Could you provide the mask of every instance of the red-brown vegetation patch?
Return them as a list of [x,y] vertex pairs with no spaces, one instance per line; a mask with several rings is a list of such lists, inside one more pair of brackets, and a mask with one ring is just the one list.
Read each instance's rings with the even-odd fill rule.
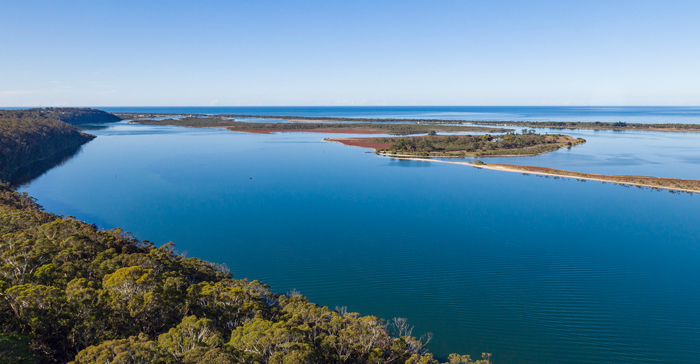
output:
[[[377,149],[385,149],[390,147],[390,143],[384,143],[379,141],[385,139],[392,140],[404,138],[407,138],[407,136],[391,136],[393,137],[370,138],[347,138],[331,139],[329,140],[339,142],[345,145],[360,146],[373,145],[377,145],[381,147],[371,147]],[[408,137],[418,139],[427,138],[441,139],[450,135],[435,135],[431,136],[425,135],[419,135],[415,136],[410,136]]]
[[337,139],[328,139],[331,141],[338,142],[344,145],[376,149],[374,150],[381,149],[386,149],[391,145],[388,143],[382,143],[376,142],[376,139],[370,138],[339,138]]

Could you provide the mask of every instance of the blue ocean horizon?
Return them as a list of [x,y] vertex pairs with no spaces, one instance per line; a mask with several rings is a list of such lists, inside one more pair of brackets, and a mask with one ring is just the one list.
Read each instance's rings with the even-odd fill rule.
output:
[[[479,121],[566,121],[601,122],[662,123],[700,124],[700,106],[435,106],[426,105],[422,106],[59,106],[63,107],[87,107],[112,112],[175,113],[205,114],[212,115],[229,114],[279,116],[332,117],[361,118],[432,119]],[[16,110],[33,108],[42,106],[33,107],[0,107],[0,109]]]

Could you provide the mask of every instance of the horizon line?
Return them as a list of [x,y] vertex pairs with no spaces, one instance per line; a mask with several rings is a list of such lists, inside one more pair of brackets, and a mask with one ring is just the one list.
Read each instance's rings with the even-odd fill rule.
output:
[[570,107],[656,107],[679,108],[700,108],[700,105],[276,105],[272,106],[268,105],[229,105],[186,105],[182,106],[172,105],[159,105],[137,106],[132,105],[94,106],[77,105],[57,106],[46,106],[38,105],[36,106],[0,106],[0,109],[9,108],[17,109],[24,108],[112,108],[116,107],[133,108],[146,108],[153,107],[176,108],[186,108],[190,107],[195,108],[258,108],[262,107],[269,108],[310,107],[327,107],[331,108],[336,107],[355,107],[359,108],[366,107],[460,107],[561,107],[565,108]]

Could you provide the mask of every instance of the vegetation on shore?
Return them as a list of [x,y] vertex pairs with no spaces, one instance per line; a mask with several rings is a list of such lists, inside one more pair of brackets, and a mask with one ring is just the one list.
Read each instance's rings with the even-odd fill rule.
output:
[[377,153],[392,155],[435,157],[495,156],[524,156],[541,154],[557,150],[564,147],[570,147],[585,143],[584,139],[580,138],[576,139],[566,135],[554,134],[540,135],[531,130],[524,130],[522,134],[511,133],[494,136],[490,135],[464,136],[451,135],[445,136],[438,136],[433,133],[426,136],[415,137],[379,138],[328,139],[330,141],[336,141],[348,145],[374,148]]
[[83,113],[83,110],[71,109],[29,109],[27,110],[0,110],[0,181],[6,181],[16,172],[20,169],[36,162],[41,161],[67,150],[74,150],[81,145],[93,139],[93,135],[84,133],[74,126],[62,121],[59,117],[77,123],[83,123],[82,115],[89,119],[94,119],[96,114],[90,111]]
[[512,131],[508,129],[489,127],[458,126],[448,125],[404,124],[345,123],[260,123],[240,122],[222,117],[188,117],[186,118],[157,120],[143,119],[135,120],[130,123],[153,125],[166,125],[196,127],[210,127],[225,128],[232,131],[257,132],[301,131],[314,130],[321,130],[330,132],[347,130],[370,131],[382,132],[393,135],[403,135],[427,133],[431,131],[444,132],[481,132],[498,133]]
[[[138,240],[119,229],[103,231],[90,224],[45,212],[29,197],[1,186],[0,192],[0,363],[190,363],[439,363],[425,349],[426,340],[412,336],[411,328],[403,318],[387,322],[376,317],[347,312],[345,308],[330,309],[313,304],[295,291],[282,296],[271,292],[261,282],[234,279],[225,267],[174,253],[172,243],[156,248],[151,242]],[[449,363],[475,363],[471,358],[452,354]],[[486,354],[477,363],[488,364],[490,355]]]

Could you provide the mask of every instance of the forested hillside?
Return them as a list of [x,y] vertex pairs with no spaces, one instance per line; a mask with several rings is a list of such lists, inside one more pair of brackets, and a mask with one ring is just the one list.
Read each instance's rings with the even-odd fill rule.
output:
[[[95,137],[82,132],[77,128],[58,119],[57,114],[59,109],[32,109],[28,110],[0,110],[0,181],[6,181],[16,170],[33,163],[48,158],[62,151],[77,147],[93,139]],[[78,117],[79,113],[70,113],[63,115],[69,119],[83,120]]]
[[[225,267],[175,254],[170,243],[157,249],[151,242],[137,240],[118,229],[102,231],[90,224],[44,212],[31,198],[2,187],[0,193],[0,363],[207,363],[437,363],[433,356],[424,350],[424,342],[412,335],[410,326],[402,319],[386,322],[378,318],[315,305],[295,292],[283,295],[273,293],[261,282],[234,279]],[[474,363],[468,356],[451,355],[450,363]],[[478,363],[489,363],[487,355]]]
[[96,124],[112,122],[116,122],[123,119],[113,114],[100,110],[89,108],[32,108],[34,109],[14,110],[0,110],[0,118],[17,117],[18,114],[24,117],[37,118],[53,118],[67,123],[76,125],[85,124]]

